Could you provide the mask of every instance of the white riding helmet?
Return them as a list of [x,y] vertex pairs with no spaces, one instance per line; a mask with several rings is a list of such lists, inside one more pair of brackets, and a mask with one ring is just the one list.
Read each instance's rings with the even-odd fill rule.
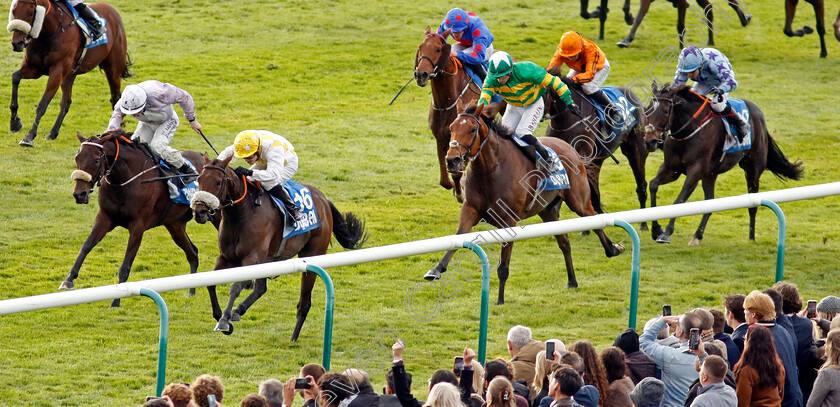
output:
[[144,109],[147,98],[146,92],[138,85],[127,85],[122,94],[119,107],[124,114],[131,115],[138,113]]

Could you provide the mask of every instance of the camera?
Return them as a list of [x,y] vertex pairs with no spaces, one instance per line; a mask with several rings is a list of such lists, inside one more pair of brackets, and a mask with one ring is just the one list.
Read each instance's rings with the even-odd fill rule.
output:
[[295,380],[295,384],[294,389],[307,389],[311,388],[311,386],[308,379],[306,378],[298,378]]
[[808,300],[807,304],[806,313],[806,317],[810,319],[816,317],[816,311],[817,301],[815,300]]
[[546,342],[545,347],[545,354],[546,360],[553,361],[554,359],[555,343],[553,342]]
[[672,315],[671,310],[671,305],[667,304],[664,304],[662,310],[662,316],[668,316]]
[[463,369],[464,364],[464,360],[462,356],[456,356],[454,359],[453,371],[456,375],[460,375],[460,374]]
[[700,338],[700,330],[697,328],[692,328],[690,332],[689,349],[693,350],[697,350],[699,348]]

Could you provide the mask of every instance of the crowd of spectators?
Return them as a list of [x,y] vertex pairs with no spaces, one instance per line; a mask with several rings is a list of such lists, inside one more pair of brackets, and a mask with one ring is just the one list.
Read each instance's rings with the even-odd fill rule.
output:
[[[497,358],[480,365],[472,348],[464,349],[454,365],[435,371],[428,380],[427,401],[418,400],[412,393],[412,377],[403,358],[405,345],[398,341],[392,345],[393,364],[387,372],[383,394],[377,394],[365,372],[351,368],[341,373],[328,372],[320,365],[312,363],[302,367],[298,376],[282,382],[273,378],[262,382],[255,393],[247,395],[239,404],[243,407],[427,407],[642,407],[655,406],[678,407],[819,407],[840,406],[840,309],[840,297],[829,296],[805,305],[793,283],[779,282],[767,290],[726,296],[721,303],[722,309],[695,309],[670,316],[670,306],[663,307],[663,315],[648,320],[641,335],[631,328],[619,333],[612,345],[599,350],[586,339],[574,341],[568,346],[560,339],[536,340],[529,328],[518,324],[509,330],[507,340],[509,359]],[[221,407],[225,394],[221,379],[210,375],[201,375],[192,384],[174,383],[165,387],[162,398],[149,398],[143,407]]]

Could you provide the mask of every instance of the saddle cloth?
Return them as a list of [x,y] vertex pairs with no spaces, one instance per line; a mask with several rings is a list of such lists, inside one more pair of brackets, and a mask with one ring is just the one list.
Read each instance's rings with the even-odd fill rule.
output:
[[[181,188],[177,187],[171,179],[166,181],[169,190],[171,201],[182,204],[190,205],[192,197],[198,190],[198,184],[196,180],[193,181]],[[181,174],[177,169],[173,169],[170,165],[163,160],[159,159],[161,170],[160,172],[165,176],[172,174]],[[184,160],[195,173],[198,173],[193,164],[187,159]]]
[[[751,149],[752,134],[753,132],[751,127],[749,134],[745,136],[743,142],[739,143],[735,135],[737,131],[736,127],[728,120],[724,117],[721,117],[725,124],[725,128],[727,132],[725,139],[723,150],[726,153],[730,153]],[[738,114],[742,119],[748,122],[750,117],[748,106],[746,104],[743,100],[734,98],[728,98],[727,101],[731,107],[734,114]]]
[[296,205],[300,209],[304,216],[299,222],[291,223],[294,221],[285,209],[282,201],[270,194],[266,194],[271,197],[276,207],[283,213],[286,218],[285,227],[283,233],[284,238],[288,238],[305,232],[313,230],[321,226],[310,190],[306,187],[292,180],[290,180],[283,184],[284,189],[289,193]]
[[[481,79],[472,69],[467,66],[462,64],[462,67],[472,80],[480,89],[483,87],[483,83]],[[498,103],[503,100],[501,96],[494,93],[491,98],[490,103]],[[486,66],[485,69],[486,71]]]
[[[607,96],[610,100],[613,106],[619,109],[619,113],[623,120],[614,126],[610,131],[610,139],[617,137],[625,133],[638,123],[638,121],[635,115],[636,107],[628,101],[619,89],[613,86],[604,86],[600,88]],[[604,107],[588,96],[586,96],[587,100],[592,103],[595,108],[601,122],[606,129],[606,122],[604,114]]]
[[91,10],[96,16],[102,26],[104,31],[101,37],[96,42],[91,42],[92,36],[92,30],[84,19],[80,17],[78,13],[73,7],[68,4],[68,7],[73,16],[76,23],[81,29],[85,36],[85,48],[91,48],[108,43],[107,28],[107,20],[106,20],[100,16],[91,8]]
[[[570,189],[570,185],[568,176],[562,161],[558,155],[549,146],[544,146],[549,155],[548,159],[556,164],[559,170],[551,174],[547,177],[541,180],[537,187],[537,191],[546,191],[555,190]],[[530,146],[523,141],[516,135],[512,135],[513,139],[516,144],[521,147]],[[536,154],[539,158],[539,153]]]

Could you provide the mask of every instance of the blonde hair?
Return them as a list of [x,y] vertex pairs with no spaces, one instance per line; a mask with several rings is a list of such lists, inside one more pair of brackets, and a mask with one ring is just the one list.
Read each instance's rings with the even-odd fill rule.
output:
[[744,301],[743,308],[748,311],[752,312],[759,321],[766,321],[775,318],[776,314],[775,310],[775,306],[770,296],[757,290],[754,290],[748,294]]
[[485,375],[484,368],[481,363],[475,360],[471,360],[471,364],[473,371],[473,380],[472,385],[476,392],[483,388],[485,379],[484,377]]
[[546,355],[544,350],[537,353],[535,359],[536,359],[535,366],[535,373],[534,378],[532,383],[532,387],[537,393],[541,392],[543,387],[544,381],[549,373],[551,373],[551,367],[552,363],[546,360]]
[[462,407],[462,404],[460,400],[460,390],[452,384],[447,382],[441,382],[434,385],[429,393],[427,400],[423,407]]
[[821,370],[827,368],[840,369],[840,329],[835,328],[830,331],[829,332],[826,338],[825,348],[826,354],[826,361],[821,368]]
[[503,376],[497,376],[489,383],[487,390],[487,398],[486,402],[488,407],[516,407],[512,385],[508,379]]

